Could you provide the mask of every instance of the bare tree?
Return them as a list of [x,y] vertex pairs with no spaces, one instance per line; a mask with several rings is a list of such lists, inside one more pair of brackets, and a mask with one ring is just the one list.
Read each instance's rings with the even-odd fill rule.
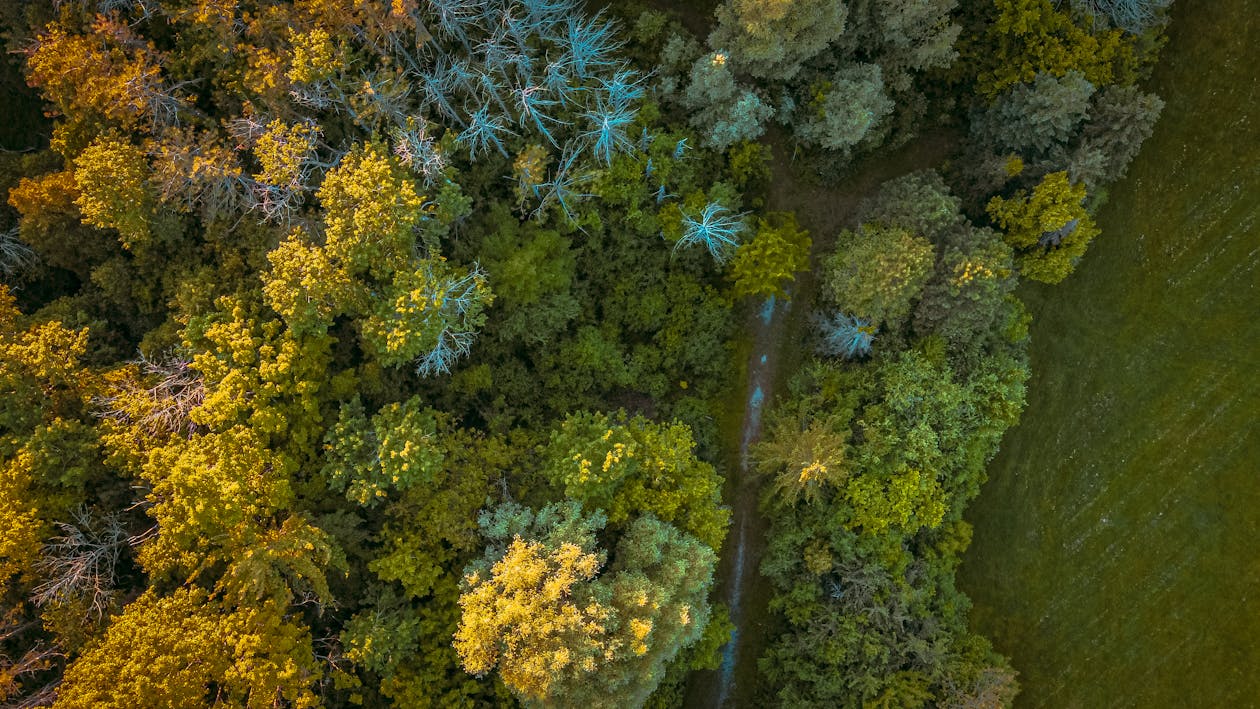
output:
[[7,279],[13,278],[32,266],[37,262],[38,258],[34,251],[19,239],[18,235],[19,231],[17,225],[10,229],[0,232],[0,275]]
[[[201,374],[194,369],[190,359],[183,355],[168,353],[159,359],[149,359],[142,354],[138,362],[143,373],[155,378],[155,383],[146,389],[134,382],[125,383],[118,395],[97,398],[98,416],[125,423],[137,425],[153,437],[167,432],[191,436],[198,428],[188,414],[204,401],[205,389]],[[137,397],[145,404],[140,407],[135,406]]]
[[54,603],[63,603],[81,598],[86,600],[98,619],[104,616],[114,595],[116,570],[122,550],[128,544],[128,536],[119,513],[111,513],[98,517],[85,507],[74,512],[74,523],[58,523],[63,534],[45,544],[43,557],[36,563],[36,569],[45,580],[32,590],[32,602],[41,607]]

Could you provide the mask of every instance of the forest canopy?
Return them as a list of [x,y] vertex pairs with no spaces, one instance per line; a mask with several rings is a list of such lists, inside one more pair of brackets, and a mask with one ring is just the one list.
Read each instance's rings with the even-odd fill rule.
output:
[[[0,702],[15,706],[684,706],[700,672],[717,669],[748,620],[720,576],[740,514],[763,514],[769,527],[759,572],[771,591],[753,701],[766,706],[1008,706],[1019,688],[1011,665],[970,629],[954,575],[971,531],[961,515],[1024,401],[1028,317],[1014,291],[1021,278],[1061,282],[1100,233],[1092,216],[1152,130],[1163,103],[1140,87],[1161,46],[1168,2],[726,0],[705,8],[566,0],[47,0],[0,8],[8,57],[2,79],[16,128],[0,135],[0,657]],[[948,143],[950,159],[883,182],[833,219],[824,203],[793,211],[781,195],[803,189],[839,194],[868,159],[927,140]],[[762,312],[785,300],[794,311],[775,344],[786,369],[741,457],[745,388]],[[732,496],[752,478],[761,510],[745,511]]]

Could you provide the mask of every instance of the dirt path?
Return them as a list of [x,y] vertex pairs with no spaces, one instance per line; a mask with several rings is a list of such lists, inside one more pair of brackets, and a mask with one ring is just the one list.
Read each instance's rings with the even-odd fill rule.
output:
[[[761,705],[757,660],[771,634],[768,604],[773,591],[758,569],[765,549],[768,521],[759,510],[760,485],[748,461],[748,448],[761,437],[764,410],[807,354],[802,347],[809,314],[792,302],[809,303],[814,290],[813,271],[801,274],[789,290],[789,298],[765,300],[747,315],[747,343],[751,344],[744,386],[731,397],[744,411],[738,434],[738,456],[730,463],[737,472],[728,479],[726,495],[733,512],[732,528],[720,556],[718,599],[727,605],[736,628],[729,643],[723,648],[723,662],[718,670],[693,673],[686,697],[686,707],[752,707]],[[809,231],[813,240],[811,263],[830,250],[838,231],[853,224],[859,202],[887,179],[941,164],[957,141],[955,133],[935,130],[888,154],[856,163],[850,177],[834,188],[817,185],[801,179],[791,161],[791,148],[784,134],[771,132],[764,141],[773,149],[772,183],[767,195],[766,210],[795,212],[799,223]]]

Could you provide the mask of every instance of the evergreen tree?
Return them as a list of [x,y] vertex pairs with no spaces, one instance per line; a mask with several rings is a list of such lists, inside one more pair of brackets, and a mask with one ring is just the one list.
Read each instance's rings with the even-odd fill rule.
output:
[[717,26],[709,39],[712,46],[725,48],[740,71],[762,79],[790,80],[799,72],[802,64],[822,52],[844,32],[847,13],[846,4],[835,0],[727,0],[716,8]]
[[872,143],[878,136],[882,122],[892,113],[894,106],[886,94],[880,67],[874,64],[855,63],[846,67],[829,78],[810,87],[811,99],[799,110],[804,114],[797,117],[796,133],[803,143],[831,150],[846,151],[865,143]]

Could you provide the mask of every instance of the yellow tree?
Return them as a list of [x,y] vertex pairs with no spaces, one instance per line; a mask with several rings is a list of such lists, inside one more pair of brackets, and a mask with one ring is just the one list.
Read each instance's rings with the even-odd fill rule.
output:
[[1086,189],[1084,184],[1071,185],[1067,171],[1048,173],[1031,193],[1021,190],[1010,198],[994,197],[987,206],[988,213],[1004,231],[1004,238],[1015,252],[1017,266],[1021,274],[1031,279],[1048,283],[1059,283],[1070,273],[1099,230],[1085,208]]
[[156,201],[148,182],[150,172],[147,160],[143,152],[129,141],[115,134],[104,134],[96,138],[74,159],[74,174],[79,193],[76,203],[81,210],[84,223],[99,228],[117,230],[124,246],[130,249],[142,244],[149,237]]
[[483,559],[466,569],[461,618],[454,644],[467,671],[480,675],[496,668],[507,686],[529,703],[547,706],[584,707],[641,706],[663,678],[665,665],[683,648],[698,641],[710,617],[707,595],[717,555],[701,541],[648,514],[635,520],[616,544],[615,563],[603,570],[605,554],[596,547],[595,535],[604,524],[603,514],[583,515],[577,502],[551,504],[536,514],[509,503],[482,517],[482,529],[491,542]]
[[87,417],[87,405],[98,390],[97,378],[82,367],[81,359],[87,351],[88,331],[65,328],[60,322],[30,323],[20,314],[6,286],[0,286],[0,389],[5,395],[5,405],[0,408],[0,517],[6,521],[0,528],[0,588],[6,587],[13,576],[28,573],[53,522],[78,503],[88,472],[82,468],[93,464],[90,433],[78,420]]
[[150,44],[135,35],[125,23],[100,15],[89,33],[73,34],[55,22],[38,35],[27,55],[26,67],[29,84],[42,90],[45,97],[73,124],[87,126],[95,116],[125,127],[135,126],[149,107],[150,92],[160,81],[160,59]]
[[1120,30],[1094,31],[1078,26],[1068,14],[1067,8],[1058,8],[1049,0],[994,0],[992,21],[983,33],[966,44],[962,53],[978,70],[977,90],[991,100],[1016,83],[1030,83],[1041,73],[1061,77],[1072,71],[1079,71],[1095,87],[1133,82],[1137,66],[1133,42]]
[[[234,597],[253,599],[273,597],[288,601],[295,590],[311,589],[321,601],[331,600],[324,569],[341,561],[331,539],[299,516],[285,513],[294,500],[289,481],[293,463],[263,447],[251,430],[239,426],[225,432],[199,435],[152,451],[140,474],[151,486],[149,515],[157,522],[157,535],[141,546],[137,556],[148,573],[155,576],[170,574],[189,581],[202,578],[217,585]],[[272,521],[282,516],[282,524]]]
[[346,271],[330,259],[327,250],[310,242],[302,229],[297,228],[267,255],[272,268],[263,275],[263,293],[268,306],[283,318],[289,329],[298,334],[324,333],[337,316],[360,309],[364,297],[363,288],[352,279]]
[[594,672],[602,661],[612,612],[590,585],[605,562],[605,554],[596,548],[594,534],[604,523],[603,516],[584,517],[576,503],[546,506],[536,517],[528,510],[509,504],[483,516],[482,527],[493,542],[485,557],[465,570],[465,590],[460,599],[462,614],[454,645],[467,671],[480,676],[496,668],[511,689],[526,698],[544,701],[553,695],[556,685],[575,681]]
[[101,639],[68,666],[54,706],[67,708],[126,709],[139,706],[172,707],[237,706],[263,709],[276,706],[313,707],[320,705],[311,687],[322,675],[314,658],[309,630],[285,617],[283,605],[272,601],[255,606],[234,607],[195,587],[180,589],[162,598],[151,589],[127,606],[106,631]]
[[431,212],[406,170],[378,145],[370,144],[353,149],[334,170],[329,170],[317,194],[323,208],[326,231],[326,248],[330,257],[353,275],[368,274],[383,281],[410,264],[415,246],[415,231]]

